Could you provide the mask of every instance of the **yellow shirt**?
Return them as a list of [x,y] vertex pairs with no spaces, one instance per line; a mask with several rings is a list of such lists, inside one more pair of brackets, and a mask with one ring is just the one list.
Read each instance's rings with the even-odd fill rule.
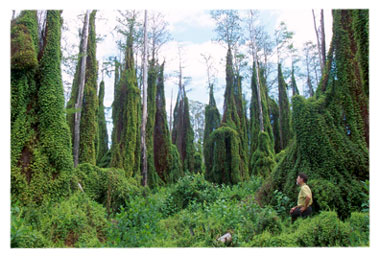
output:
[[[299,193],[298,198],[297,206],[303,206],[307,207],[311,205],[313,201],[312,198],[312,194],[310,189],[308,185],[304,184],[305,185],[302,185]],[[308,205],[305,205],[306,197],[308,196],[310,197],[310,201],[309,201]]]

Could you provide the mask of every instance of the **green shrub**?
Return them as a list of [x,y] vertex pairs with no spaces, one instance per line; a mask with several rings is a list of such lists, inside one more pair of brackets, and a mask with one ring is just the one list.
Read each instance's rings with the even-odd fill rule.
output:
[[116,215],[108,229],[108,246],[113,247],[151,247],[155,246],[154,239],[157,239],[160,235],[161,231],[158,226],[158,224],[162,216],[158,208],[157,201],[153,198],[149,197],[147,198],[137,198],[127,203],[126,207],[121,209],[120,213],[116,214]]
[[348,220],[348,222],[351,227],[350,239],[352,247],[353,246],[369,246],[369,217],[368,213],[353,212]]
[[280,233],[282,229],[281,224],[281,220],[273,209],[269,208],[261,208],[257,215],[256,214],[255,233],[259,234],[265,231],[267,231],[273,234],[275,234]]
[[35,229],[30,222],[26,221],[25,214],[29,209],[27,208],[23,208],[17,205],[11,206],[11,248],[40,248],[44,247],[49,246],[49,242],[42,234],[42,233]]
[[314,212],[317,212],[321,210],[334,210],[336,207],[338,202],[337,201],[337,196],[335,196],[341,193],[338,186],[327,180],[323,179],[313,179],[307,184],[309,185],[312,192],[313,200],[313,202],[312,207]]
[[199,174],[188,174],[179,180],[175,186],[171,195],[175,205],[180,209],[184,209],[189,205],[192,200],[198,203],[203,203],[204,201],[209,202],[216,200],[217,196],[217,192],[213,184],[205,180],[203,175]]
[[348,224],[341,221],[340,220],[335,212],[322,212],[317,216],[312,218],[304,219],[297,220],[295,223],[298,227],[294,234],[296,238],[297,244],[300,246],[313,247],[318,246],[316,247],[346,246],[350,245],[349,239],[350,233],[350,228]]
[[86,194],[79,192],[73,194],[70,198],[59,203],[53,204],[43,217],[41,221],[41,230],[44,235],[54,243],[52,247],[100,247],[105,240],[106,230],[106,213],[103,207],[89,198]]
[[[108,214],[113,213],[119,210],[121,206],[125,206],[125,202],[128,201],[133,197],[142,193],[142,189],[137,180],[131,177],[126,177],[125,173],[122,169],[110,168],[105,169],[86,163],[78,165],[76,169],[76,174],[77,180],[81,185],[85,193],[92,199],[99,203],[103,204],[107,209]],[[77,187],[77,184],[73,185]]]

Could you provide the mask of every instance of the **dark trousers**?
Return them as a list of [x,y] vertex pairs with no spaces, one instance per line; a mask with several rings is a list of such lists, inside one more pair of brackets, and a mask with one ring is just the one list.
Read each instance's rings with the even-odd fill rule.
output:
[[301,212],[301,207],[298,207],[291,213],[292,223],[299,217],[301,217],[305,218],[311,215],[312,211],[312,210],[311,206],[310,206],[306,208],[304,212]]

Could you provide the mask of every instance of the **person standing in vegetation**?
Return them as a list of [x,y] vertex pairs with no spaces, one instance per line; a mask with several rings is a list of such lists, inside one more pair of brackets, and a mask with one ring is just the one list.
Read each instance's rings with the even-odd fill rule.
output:
[[297,206],[293,207],[290,211],[290,213],[292,220],[292,224],[298,217],[302,216],[304,218],[311,215],[312,211],[311,205],[313,201],[312,198],[312,193],[309,187],[306,183],[308,178],[307,178],[306,174],[302,173],[298,174],[296,182],[299,187],[300,185],[300,191],[298,197]]

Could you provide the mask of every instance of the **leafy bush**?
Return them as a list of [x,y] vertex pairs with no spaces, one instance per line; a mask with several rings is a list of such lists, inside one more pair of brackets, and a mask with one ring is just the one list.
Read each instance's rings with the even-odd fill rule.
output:
[[368,213],[353,212],[348,220],[348,224],[349,223],[351,227],[351,231],[350,235],[351,245],[356,246],[369,246],[369,217]]
[[302,220],[301,219],[296,221],[294,225],[298,225],[298,228],[294,234],[296,237],[297,244],[300,246],[306,246],[311,247],[320,246],[324,247],[329,246],[349,246],[350,244],[349,238],[350,234],[350,229],[348,224],[340,221],[336,213],[337,212],[321,212],[318,216]]
[[177,209],[183,209],[187,207],[190,203],[190,202],[194,201],[198,203],[203,203],[204,201],[209,202],[215,201],[217,198],[217,191],[212,183],[205,180],[203,175],[199,174],[190,174],[181,178],[175,185],[173,190],[171,194],[172,198],[172,202],[177,206]]
[[108,214],[117,212],[121,206],[125,206],[125,202],[128,201],[135,196],[140,195],[142,191],[142,187],[138,183],[136,179],[130,177],[126,177],[124,171],[120,169],[110,168],[105,169],[86,163],[78,165],[76,169],[76,178],[74,186],[79,182],[83,188],[84,192],[92,199],[99,203],[103,204],[107,209]]
[[122,206],[120,213],[116,214],[116,215],[108,229],[108,246],[113,247],[151,247],[155,246],[154,241],[160,235],[160,230],[158,227],[158,223],[162,216],[158,208],[157,200],[149,196],[147,199],[141,198],[137,198],[129,202],[124,209]]
[[269,208],[261,208],[257,215],[256,214],[255,233],[259,234],[265,231],[267,231],[273,234],[275,234],[280,233],[282,229],[281,224],[281,220],[273,209]]
[[312,206],[314,211],[317,212],[321,210],[333,210],[335,209],[338,202],[337,201],[337,197],[336,195],[340,194],[340,191],[338,186],[327,180],[323,179],[312,179],[314,180],[310,180],[309,185],[312,192],[313,200],[313,206]]
[[37,230],[25,219],[25,212],[29,210],[27,208],[23,208],[17,205],[11,206],[11,248],[39,248],[49,246],[49,241]]
[[46,237],[54,243],[52,247],[100,247],[105,240],[106,228],[106,217],[105,209],[100,205],[92,200],[84,193],[77,192],[67,199],[59,203],[53,204],[45,213],[41,222],[41,231]]

